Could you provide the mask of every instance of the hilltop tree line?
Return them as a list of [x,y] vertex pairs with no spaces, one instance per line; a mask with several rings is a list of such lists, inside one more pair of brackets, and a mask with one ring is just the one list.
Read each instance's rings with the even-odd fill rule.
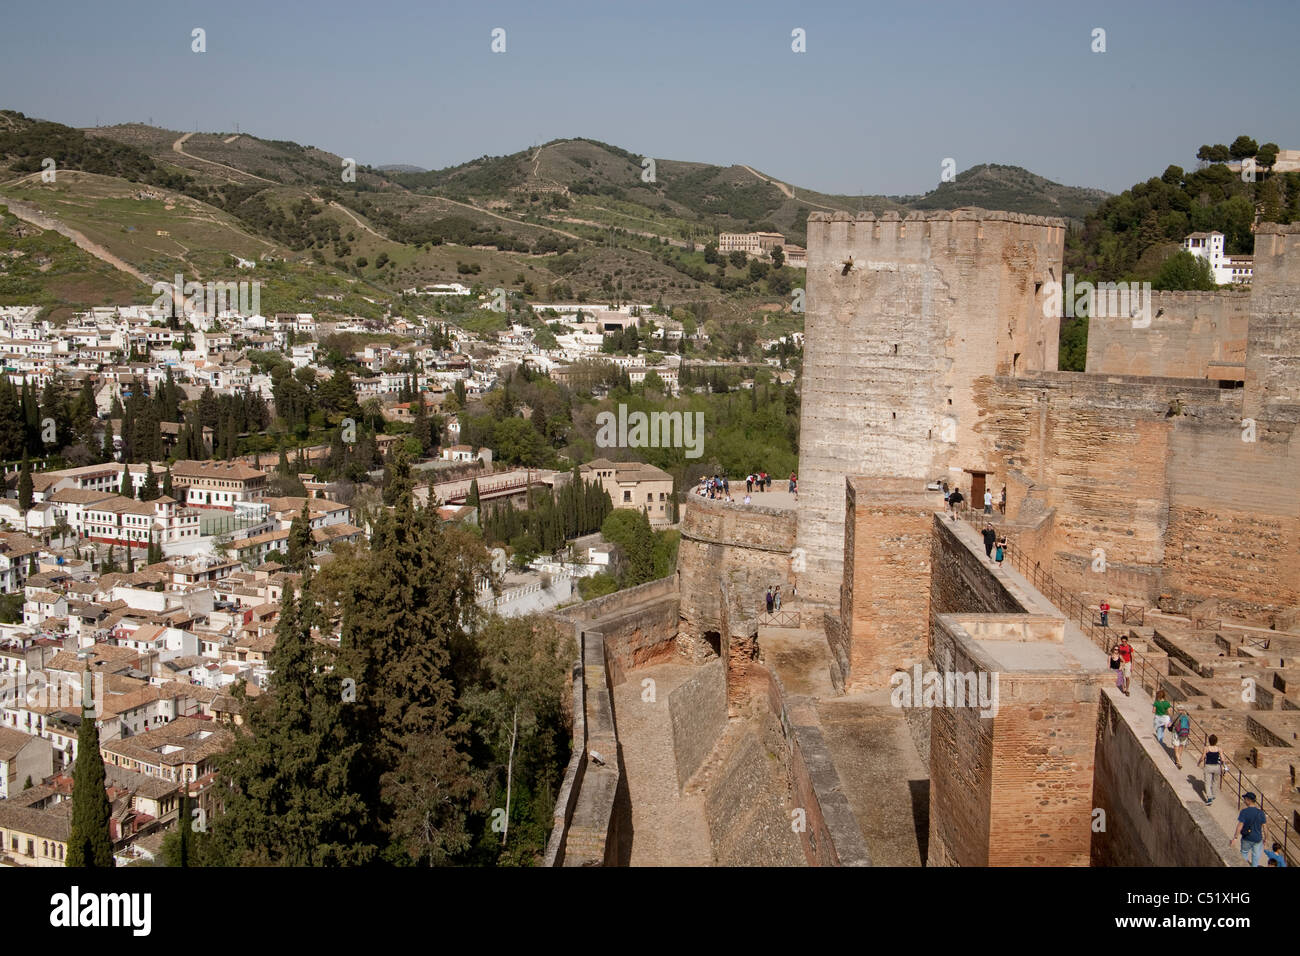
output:
[[[1239,136],[1231,146],[1202,146],[1197,157],[1208,165],[1191,172],[1171,164],[1158,179],[1154,177],[1108,199],[1086,218],[1082,231],[1069,237],[1066,250],[1066,271],[1095,281],[1148,280],[1156,278],[1165,257],[1152,254],[1177,242],[1193,231],[1218,231],[1224,234],[1228,254],[1250,254],[1253,250],[1253,227],[1257,214],[1262,221],[1287,223],[1300,220],[1300,173],[1274,173],[1270,170],[1278,151],[1274,143],[1259,147],[1249,136]],[[1225,161],[1254,157],[1258,165],[1252,183],[1224,165]],[[1167,283],[1177,281],[1180,271],[1166,276]]]

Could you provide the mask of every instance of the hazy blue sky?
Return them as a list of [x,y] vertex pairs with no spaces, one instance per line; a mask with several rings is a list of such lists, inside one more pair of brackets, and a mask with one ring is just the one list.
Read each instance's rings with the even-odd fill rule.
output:
[[[404,162],[433,168],[516,151],[549,139],[583,135],[654,157],[747,165],[798,185],[834,193],[919,193],[936,185],[945,156],[962,170],[981,162],[1015,163],[1056,181],[1118,191],[1174,162],[1190,167],[1201,142],[1228,142],[1240,132],[1300,148],[1300,97],[1296,69],[1300,2],[1277,2],[941,2],[893,3],[629,2],[438,3],[426,2],[80,2],[17,5],[7,0],[0,16],[0,106],[77,126],[145,120],[179,130],[241,131],[315,145],[369,164]],[[207,52],[191,52],[191,30],[206,29]],[[806,30],[807,53],[791,52],[791,30]],[[506,53],[490,52],[494,27],[506,29]],[[1095,27],[1106,29],[1106,53],[1090,51]]]

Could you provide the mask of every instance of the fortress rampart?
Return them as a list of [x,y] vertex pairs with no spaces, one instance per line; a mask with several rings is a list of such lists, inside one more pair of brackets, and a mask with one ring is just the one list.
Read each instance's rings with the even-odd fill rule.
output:
[[992,375],[1056,368],[1059,325],[1043,318],[1040,293],[1045,282],[1059,281],[1065,229],[1063,220],[977,210],[952,212],[847,216],[814,214],[808,224],[809,255],[801,434],[798,545],[806,554],[807,572],[800,577],[800,595],[833,606],[839,603],[838,584],[843,571],[845,474],[929,478],[989,469],[995,448],[981,424],[987,413],[987,388]]
[[1151,291],[1148,311],[1136,321],[1129,315],[1093,315],[1088,318],[1088,339],[1086,369],[1088,373],[1238,381],[1243,380],[1252,292],[1243,288],[1217,291]]

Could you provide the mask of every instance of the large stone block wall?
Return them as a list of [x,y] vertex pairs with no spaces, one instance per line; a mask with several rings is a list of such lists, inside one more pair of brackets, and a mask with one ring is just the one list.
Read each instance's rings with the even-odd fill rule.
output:
[[1188,420],[1174,428],[1169,446],[1169,518],[1164,538],[1162,591],[1171,595],[1170,610],[1185,611],[1209,597],[1217,600],[1220,613],[1269,626],[1280,611],[1300,605],[1300,428],[1291,423],[1258,421],[1255,442],[1246,442],[1239,422],[1218,426]]
[[841,595],[842,642],[832,646],[835,683],[850,692],[887,687],[891,675],[898,670],[909,670],[914,662],[927,658],[932,539],[935,507],[943,507],[940,495],[925,491],[922,480],[855,478],[847,479],[844,586]]
[[[1093,316],[1088,319],[1087,373],[1097,374],[1199,379],[1240,379],[1240,373],[1228,370],[1245,366],[1251,295],[1248,289],[1227,289],[1213,292],[1155,291],[1150,294],[1150,325],[1135,328],[1132,316]],[[1213,368],[1210,363],[1223,363],[1224,368]]]
[[1300,224],[1262,223],[1256,231],[1252,285],[1251,318],[1247,349],[1245,415],[1255,418],[1283,418],[1290,421],[1300,419]]
[[716,659],[702,666],[695,675],[672,690],[668,697],[668,704],[677,772],[677,783],[680,790],[703,763],[717,742],[726,726],[728,713],[724,666],[722,659]]
[[1241,390],[1223,390],[1184,380],[1107,378],[1070,373],[1049,373],[999,381],[998,418],[1002,466],[1032,481],[1052,510],[1050,540],[1037,541],[1038,558],[1062,584],[1093,602],[1101,596],[1153,606],[1162,594],[1172,595],[1175,607],[1189,607],[1212,596],[1230,602],[1225,612],[1263,623],[1297,602],[1300,535],[1295,504],[1300,493],[1295,424],[1279,420],[1258,420],[1248,441],[1240,410]]
[[966,468],[983,470],[993,458],[992,436],[983,426],[992,376],[1056,367],[1059,326],[1045,319],[1039,293],[1043,283],[1060,279],[1064,232],[1062,220],[974,210],[883,217],[813,214],[808,223],[809,264],[800,450],[800,507],[798,544],[807,554],[807,571],[799,578],[802,596],[835,606],[843,566],[844,478],[847,474],[931,478]]
[[733,622],[754,618],[763,608],[766,589],[779,583],[788,597],[795,580],[791,571],[795,537],[795,515],[791,512],[767,507],[694,499],[683,506],[677,573],[681,595],[681,633],[684,640],[697,641],[708,631],[723,633],[722,595],[724,578],[731,605],[726,616]]

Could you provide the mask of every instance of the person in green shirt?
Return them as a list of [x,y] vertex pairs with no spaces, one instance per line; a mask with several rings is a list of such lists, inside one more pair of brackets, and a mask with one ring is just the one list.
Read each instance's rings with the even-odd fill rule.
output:
[[1157,694],[1153,707],[1154,715],[1154,727],[1157,740],[1162,744],[1164,732],[1172,720],[1171,716],[1172,704],[1166,697],[1165,693],[1162,689]]

